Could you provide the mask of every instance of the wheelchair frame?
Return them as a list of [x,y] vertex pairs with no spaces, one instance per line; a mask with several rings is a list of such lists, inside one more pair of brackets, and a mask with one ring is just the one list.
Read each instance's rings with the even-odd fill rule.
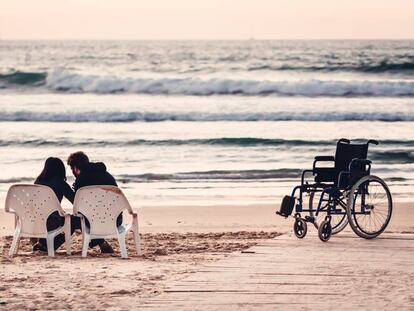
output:
[[[348,171],[339,171],[338,180],[329,183],[317,182],[309,183],[306,179],[306,175],[312,174],[314,177],[317,173],[317,162],[335,162],[335,158],[331,156],[316,156],[311,170],[304,170],[301,175],[301,184],[294,187],[290,197],[286,195],[282,202],[281,209],[276,213],[286,218],[291,215],[294,206],[295,208],[295,214],[294,233],[299,238],[305,237],[307,233],[307,223],[312,223],[318,230],[318,235],[321,240],[325,242],[329,240],[332,234],[336,234],[343,230],[349,222],[352,229],[358,236],[368,239],[374,238],[383,232],[389,223],[392,213],[392,198],[390,190],[384,181],[380,178],[371,174],[371,161],[367,159],[353,158],[348,165]],[[381,211],[382,224],[379,220],[375,220],[375,224],[380,226],[379,228],[368,230],[359,223],[359,219],[375,213],[378,209],[378,205],[366,203],[371,195],[371,185],[378,184],[381,189],[376,188],[376,191],[382,191],[384,199],[386,196],[387,206],[386,211]],[[321,194],[316,208],[313,208],[313,200],[316,194]],[[304,206],[304,194],[309,194],[309,207]],[[350,141],[346,139],[339,139],[337,146],[341,143],[350,145]],[[366,144],[366,152],[370,143],[378,145],[378,141],[370,140]],[[318,225],[318,217],[322,214],[326,214],[323,221]],[[360,199],[359,209],[355,206],[359,203],[357,199],[359,195]],[[303,218],[300,213],[310,213]],[[334,218],[336,223],[331,222]]]

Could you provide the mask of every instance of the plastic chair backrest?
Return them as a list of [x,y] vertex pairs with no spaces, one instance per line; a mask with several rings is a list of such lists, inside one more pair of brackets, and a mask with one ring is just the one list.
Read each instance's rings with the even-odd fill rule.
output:
[[46,223],[48,216],[53,212],[58,211],[63,215],[63,210],[53,190],[49,187],[41,185],[25,184],[17,184],[10,187],[7,194],[5,205],[6,212],[13,210],[17,215],[19,219],[22,233],[38,235],[48,234]]
[[335,156],[335,168],[338,174],[342,171],[349,171],[349,165],[353,159],[357,158],[360,159],[367,159],[368,148],[369,144],[368,143],[362,144],[352,144],[348,141],[338,140]]
[[80,188],[76,193],[73,207],[75,215],[79,213],[86,217],[90,225],[90,234],[95,235],[109,235],[117,233],[116,221],[119,214],[126,209],[132,214],[132,209],[128,201],[122,191],[117,186],[101,185],[97,186],[88,186]]

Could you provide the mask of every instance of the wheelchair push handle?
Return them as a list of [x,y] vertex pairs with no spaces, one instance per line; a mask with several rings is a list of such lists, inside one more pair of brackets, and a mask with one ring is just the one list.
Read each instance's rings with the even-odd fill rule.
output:
[[[338,140],[338,145],[339,143],[350,144],[351,142],[350,140],[345,138],[342,138]],[[379,142],[377,140],[371,139],[367,141],[367,144],[379,145]]]
[[338,140],[338,143],[342,143],[349,144],[351,143],[350,140],[349,140],[345,138],[342,138]]

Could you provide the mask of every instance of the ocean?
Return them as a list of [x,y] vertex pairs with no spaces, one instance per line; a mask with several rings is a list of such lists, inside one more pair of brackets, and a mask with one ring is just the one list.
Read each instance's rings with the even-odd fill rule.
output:
[[[9,186],[14,183],[32,183],[41,170],[46,157],[56,156],[65,161],[70,153],[82,150],[94,161],[102,161],[116,178],[135,207],[150,206],[266,204],[279,205],[280,198],[298,184],[301,170],[311,168],[314,155],[334,155],[336,141],[342,137],[361,142],[371,139],[379,140],[380,145],[370,147],[369,157],[373,162],[372,173],[385,179],[391,189],[394,200],[412,200],[414,179],[414,41],[250,41],[0,41],[0,198],[4,198]],[[74,181],[68,168],[68,182]]]

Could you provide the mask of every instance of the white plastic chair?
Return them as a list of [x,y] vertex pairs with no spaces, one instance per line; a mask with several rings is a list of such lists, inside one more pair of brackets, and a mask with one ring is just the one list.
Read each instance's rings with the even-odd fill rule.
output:
[[[54,239],[58,234],[65,233],[66,252],[69,256],[71,253],[71,232],[70,215],[64,212],[53,190],[47,186],[28,184],[17,184],[10,187],[7,194],[5,205],[6,212],[15,214],[16,225],[12,244],[9,253],[10,258],[18,252],[20,237],[41,238],[45,238],[47,242],[48,255],[54,257],[55,253],[54,248]],[[64,226],[58,228],[52,231],[47,231],[47,220],[48,216],[56,211],[65,219]]]
[[[134,239],[137,255],[140,256],[141,252],[140,238],[138,228],[138,217],[137,213],[133,212],[132,208],[122,191],[118,187],[103,185],[97,186],[88,186],[80,188],[76,193],[73,207],[74,209],[74,215],[81,218],[82,233],[83,237],[82,257],[86,257],[90,241],[94,239],[100,239],[117,237],[118,239],[122,258],[128,258],[126,246],[126,235],[129,231],[133,232]],[[133,218],[132,224],[128,225],[123,224],[117,227],[116,221],[119,214],[126,209]],[[89,222],[90,228],[86,226],[85,216]]]

